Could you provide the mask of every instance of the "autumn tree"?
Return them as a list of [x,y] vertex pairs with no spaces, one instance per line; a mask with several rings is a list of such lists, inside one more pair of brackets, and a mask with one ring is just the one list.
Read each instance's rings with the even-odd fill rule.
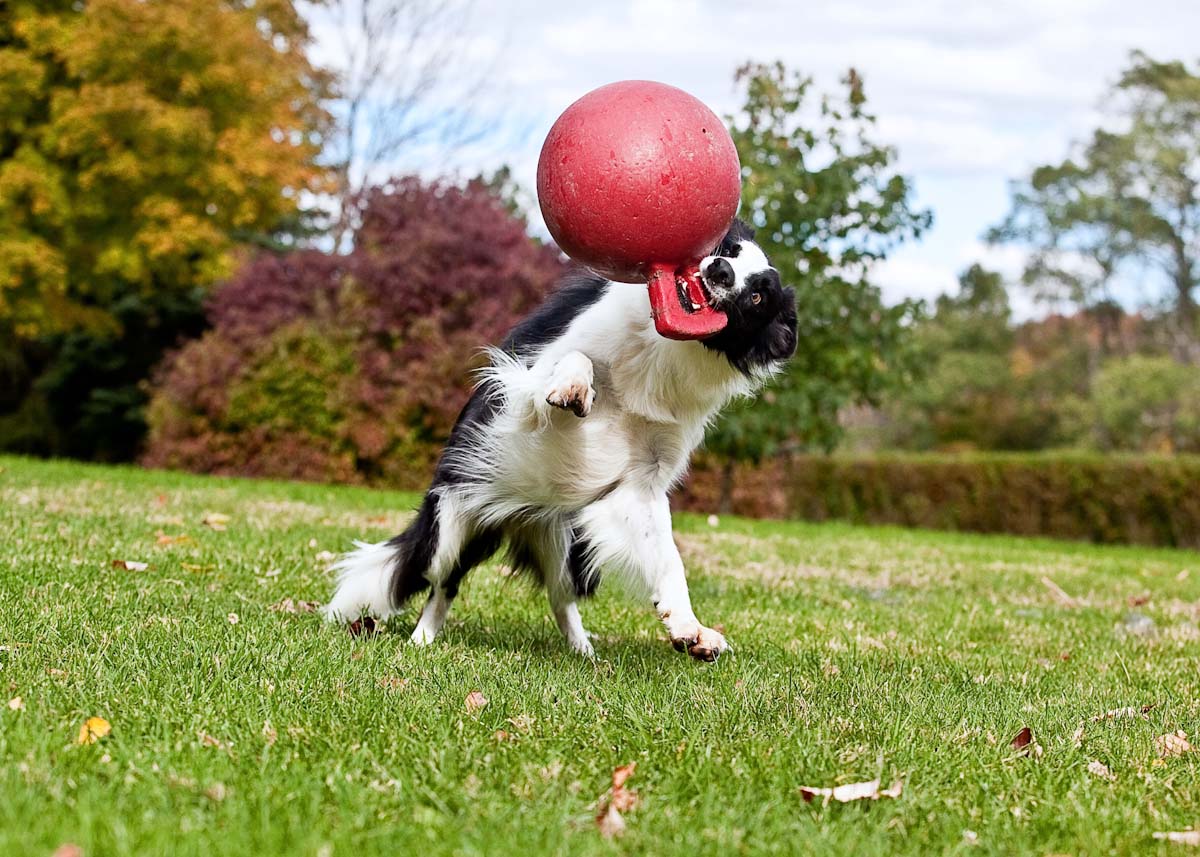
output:
[[919,236],[931,223],[931,214],[913,204],[911,182],[895,170],[895,150],[875,140],[875,117],[868,111],[861,77],[850,69],[837,93],[816,94],[811,78],[777,64],[747,64],[735,76],[743,93],[744,105],[729,121],[744,173],[741,216],[758,228],[756,238],[787,284],[795,287],[799,320],[798,351],[785,372],[756,404],[734,407],[707,436],[707,447],[725,461],[726,487],[722,504],[727,507],[733,461],[757,461],[788,444],[829,448],[839,435],[838,413],[846,404],[874,401],[887,386],[903,378],[907,370],[904,344],[906,327],[917,308],[910,301],[887,307],[871,277],[872,267],[899,243]]
[[[9,0],[0,14],[0,332],[7,374],[0,395],[0,444],[44,451],[127,456],[139,433],[141,393],[137,386],[167,346],[197,322],[203,290],[233,271],[238,246],[249,242],[289,244],[295,234],[304,194],[326,189],[327,173],[316,163],[328,122],[322,103],[327,81],[307,60],[308,31],[291,0],[90,0],[86,3]],[[95,447],[107,415],[113,419],[107,450]]]
[[1137,51],[1107,98],[1115,113],[1111,127],[1099,128],[1063,162],[1041,166],[1014,187],[1011,212],[989,235],[993,241],[1018,243],[1032,250],[1023,280],[1040,296],[1088,308],[1114,299],[1119,291],[1139,288],[1142,304],[1153,305],[1165,300],[1178,339],[1176,351],[1200,360],[1196,289],[1200,282],[1200,70],[1189,69],[1183,62],[1159,62]]

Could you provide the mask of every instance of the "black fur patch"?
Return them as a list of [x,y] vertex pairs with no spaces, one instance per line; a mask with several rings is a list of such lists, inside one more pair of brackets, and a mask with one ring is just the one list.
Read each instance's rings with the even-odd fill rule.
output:
[[547,343],[557,338],[564,332],[574,319],[601,299],[607,291],[608,281],[585,270],[576,270],[565,276],[562,286],[552,293],[542,305],[513,329],[502,343],[502,350],[525,359]]
[[437,543],[439,528],[437,518],[438,497],[431,493],[426,495],[417,516],[405,531],[388,541],[387,546],[394,548],[390,586],[390,596],[393,607],[400,607],[414,595],[428,588],[430,584],[425,575],[431,564],[434,549]]
[[571,545],[569,549],[567,567],[577,597],[591,597],[597,589],[599,584],[599,575],[595,573],[595,568],[589,560],[591,547],[586,538],[577,532],[573,532]]
[[491,557],[499,547],[502,537],[499,530],[486,530],[473,536],[462,549],[454,567],[448,576],[442,587],[447,597],[451,599],[456,598],[461,581],[472,568]]

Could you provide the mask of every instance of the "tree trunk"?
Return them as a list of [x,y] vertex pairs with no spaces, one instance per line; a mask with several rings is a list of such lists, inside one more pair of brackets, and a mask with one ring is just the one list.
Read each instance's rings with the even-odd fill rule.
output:
[[718,504],[718,514],[727,515],[733,512],[734,471],[735,465],[733,458],[726,458],[723,462],[721,471],[720,492]]

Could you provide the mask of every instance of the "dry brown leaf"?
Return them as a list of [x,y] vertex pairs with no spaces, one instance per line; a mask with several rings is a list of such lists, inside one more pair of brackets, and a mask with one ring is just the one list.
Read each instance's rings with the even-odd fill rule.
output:
[[112,560],[111,564],[113,568],[131,571],[146,571],[150,566],[144,562],[125,560]]
[[626,825],[622,813],[631,811],[638,805],[640,798],[636,793],[625,788],[626,783],[636,769],[636,762],[615,768],[612,773],[612,785],[599,800],[596,822],[601,834],[607,837],[617,836],[624,832]]
[[480,691],[476,690],[468,693],[464,700],[466,708],[469,713],[475,713],[487,705],[489,701]]
[[25,710],[25,705],[21,696],[16,696],[8,701],[7,706],[10,710],[17,711]]
[[1200,830],[1187,830],[1187,831],[1153,832],[1154,839],[1164,840],[1180,844],[1196,846],[1200,846]]
[[833,801],[844,803],[865,800],[877,800],[882,797],[897,798],[901,796],[903,786],[902,781],[896,780],[890,789],[880,790],[881,782],[878,778],[871,781],[848,784],[830,788],[816,787],[800,787],[801,797],[807,802],[811,802],[817,798],[822,798],[824,804]]
[[404,688],[409,684],[409,680],[392,675],[378,679],[378,683],[383,689],[390,690],[399,690]]
[[294,614],[315,612],[320,606],[319,602],[312,601],[298,601],[290,597],[285,597],[280,601],[268,606],[268,609],[275,612],[280,612]]
[[1102,779],[1115,782],[1116,778],[1107,766],[1097,760],[1092,760],[1087,767],[1088,772]]
[[1024,755],[1030,755],[1034,757],[1041,757],[1043,753],[1043,748],[1038,744],[1033,735],[1032,730],[1028,727],[1023,727],[1010,742],[1010,746],[1015,750]]
[[1078,601],[1066,592],[1047,576],[1043,576],[1041,579],[1042,584],[1048,589],[1056,602],[1062,606],[1072,608],[1079,606]]
[[1167,757],[1181,755],[1192,751],[1192,746],[1187,738],[1187,734],[1183,730],[1179,730],[1174,733],[1169,733],[1155,738],[1155,747],[1160,757]]
[[207,733],[201,731],[196,734],[203,746],[224,749],[226,745],[219,739]]
[[80,727],[77,743],[81,745],[93,744],[111,733],[111,724],[103,718],[96,716],[88,718]]
[[278,733],[271,724],[269,720],[265,720],[262,729],[262,733],[264,740],[268,747],[272,746],[277,742]]
[[347,629],[348,633],[353,637],[365,636],[366,637],[374,636],[379,630],[379,626],[375,619],[369,616],[364,616],[348,624]]
[[597,826],[601,834],[607,838],[611,838],[622,835],[626,828],[626,824],[622,816],[613,804],[609,804],[596,818]]
[[193,541],[192,537],[187,534],[170,535],[160,531],[157,533],[156,544],[162,546],[189,543]]
[[202,524],[215,531],[223,531],[227,529],[227,524],[231,521],[230,516],[222,513],[209,512],[204,515],[202,519]]

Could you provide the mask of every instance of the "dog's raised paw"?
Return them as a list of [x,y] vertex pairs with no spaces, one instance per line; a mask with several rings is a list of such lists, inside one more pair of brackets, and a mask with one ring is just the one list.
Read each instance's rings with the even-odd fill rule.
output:
[[552,386],[548,392],[546,398],[547,403],[553,406],[570,411],[578,417],[586,417],[590,413],[595,397],[595,392],[591,384],[581,379],[562,381]]

